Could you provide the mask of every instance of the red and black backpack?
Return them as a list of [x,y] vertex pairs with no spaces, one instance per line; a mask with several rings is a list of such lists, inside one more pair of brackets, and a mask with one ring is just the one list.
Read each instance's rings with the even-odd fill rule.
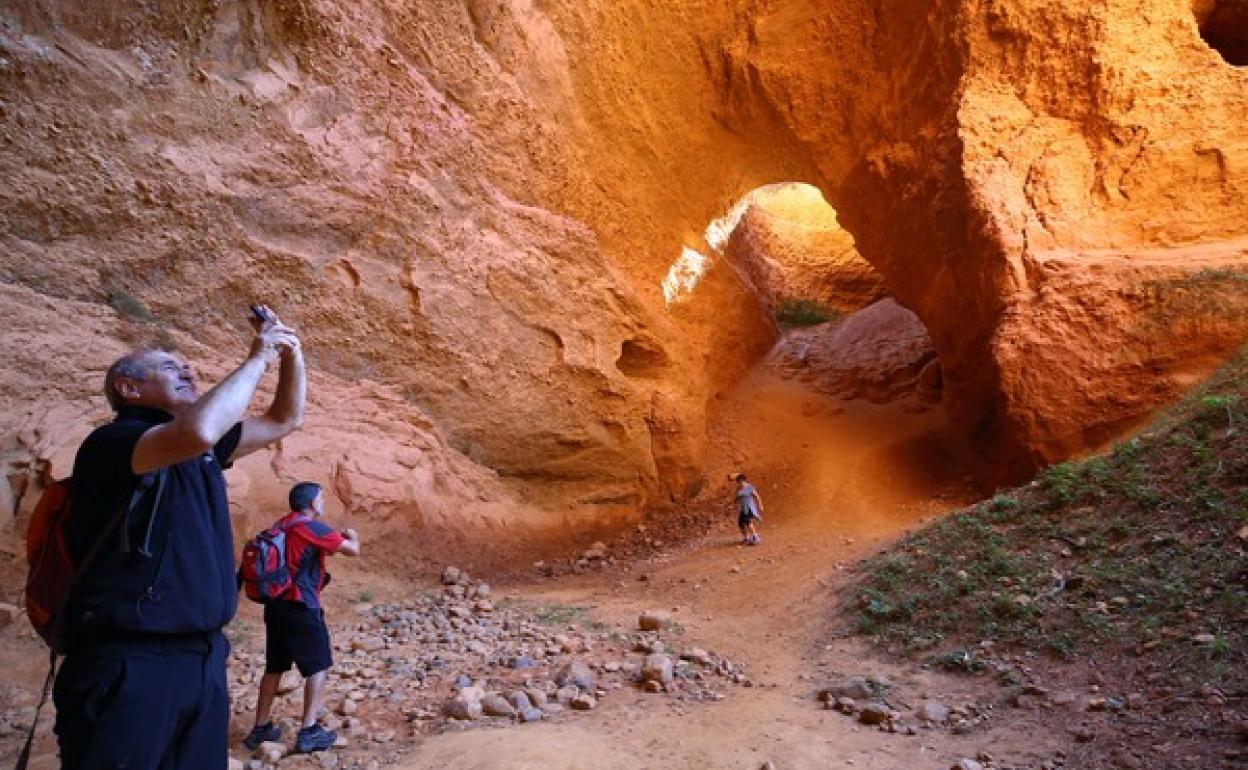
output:
[[286,544],[288,530],[308,520],[300,517],[284,525],[275,525],[258,533],[244,545],[238,575],[238,581],[247,598],[258,603],[265,604],[279,597],[293,585],[293,572],[288,562]]

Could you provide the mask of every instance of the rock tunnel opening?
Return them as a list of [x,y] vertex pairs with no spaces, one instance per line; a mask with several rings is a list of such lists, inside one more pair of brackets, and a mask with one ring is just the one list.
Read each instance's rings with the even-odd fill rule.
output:
[[1243,67],[1248,66],[1248,0],[1198,0],[1194,9],[1200,34],[1203,40],[1212,48],[1219,53],[1226,62],[1234,66]]
[[859,254],[853,236],[839,223],[836,212],[817,187],[808,184],[788,182],[758,187],[708,228],[706,240],[715,254],[733,267],[746,287],[776,324],[777,339],[767,359],[772,368],[816,391],[844,399],[863,399],[879,404],[911,399],[921,405],[941,402],[943,377],[938,359],[927,329],[917,316],[892,298],[882,276]]

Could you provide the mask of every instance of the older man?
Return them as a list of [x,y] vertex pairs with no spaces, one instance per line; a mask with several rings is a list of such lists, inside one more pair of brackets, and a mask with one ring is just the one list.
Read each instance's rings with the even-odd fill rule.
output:
[[[255,336],[245,361],[206,394],[199,395],[192,369],[179,355],[159,350],[139,350],[113,363],[105,378],[105,391],[117,417],[88,436],[76,455],[71,492],[75,513],[68,540],[79,561],[93,549],[97,554],[70,598],[66,615],[67,655],[55,685],[56,726],[63,768],[197,769],[220,770],[227,760],[228,702],[225,668],[228,645],[220,631],[237,610],[234,552],[223,470],[232,461],[281,438],[301,426],[307,384],[299,339],[265,307],[255,310]],[[266,413],[243,417],[268,366],[280,360],[277,394]],[[114,531],[109,528],[134,494],[146,486],[151,500]]]

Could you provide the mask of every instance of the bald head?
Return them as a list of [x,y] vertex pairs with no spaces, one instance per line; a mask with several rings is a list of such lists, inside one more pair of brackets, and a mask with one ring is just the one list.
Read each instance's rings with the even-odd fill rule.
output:
[[124,404],[125,400],[118,388],[118,379],[124,378],[138,382],[143,382],[147,377],[150,370],[150,361],[147,360],[154,349],[141,349],[132,352],[115,361],[107,370],[104,387],[105,393],[111,407],[117,412]]
[[156,407],[171,412],[179,411],[179,407],[195,401],[196,396],[193,378],[188,364],[178,356],[167,351],[149,348],[137,350],[115,361],[108,369],[105,379],[105,394],[115,412],[123,406],[130,403]]

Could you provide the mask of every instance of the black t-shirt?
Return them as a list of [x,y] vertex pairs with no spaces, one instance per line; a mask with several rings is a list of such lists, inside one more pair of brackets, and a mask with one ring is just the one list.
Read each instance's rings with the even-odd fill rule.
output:
[[[98,635],[106,636],[112,631],[178,634],[218,630],[234,616],[237,604],[232,532],[223,472],[241,437],[242,423],[234,425],[209,452],[167,468],[162,500],[151,520],[149,504],[141,506],[124,533],[132,548],[125,554],[120,533],[104,545],[75,590],[68,615],[70,643]],[[132,453],[139,438],[151,427],[172,420],[171,414],[145,407],[123,407],[114,421],[93,431],[80,447],[75,460],[71,491],[75,514],[68,534],[71,549],[80,561],[142,481],[131,470]]]

